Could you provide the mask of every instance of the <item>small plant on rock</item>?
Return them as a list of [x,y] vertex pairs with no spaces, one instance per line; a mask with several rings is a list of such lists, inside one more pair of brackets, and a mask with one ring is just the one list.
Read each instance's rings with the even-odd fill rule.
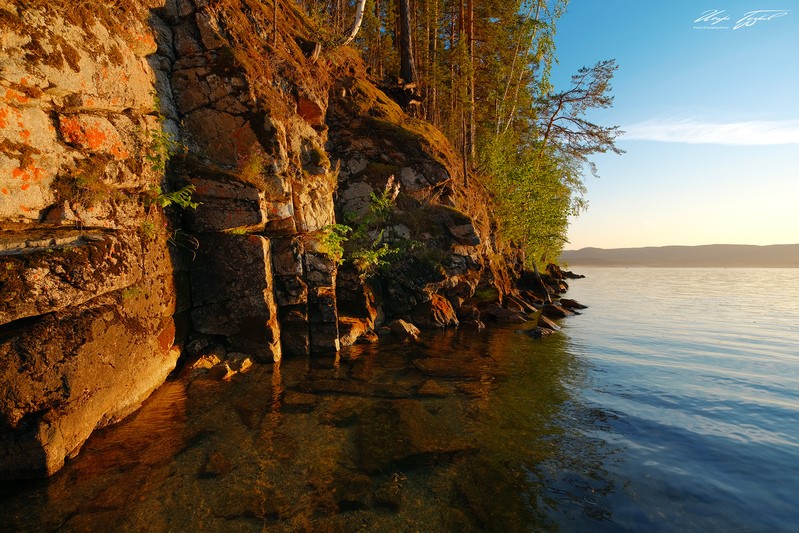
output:
[[[398,252],[398,248],[390,246],[384,239],[384,231],[400,189],[400,185],[392,175],[388,178],[385,188],[380,194],[374,192],[370,193],[370,204],[366,213],[358,217],[347,246],[346,246],[348,258],[361,274],[362,278],[371,275],[380,268],[388,265],[386,258]],[[355,224],[356,216],[349,216],[347,221]]]
[[173,134],[165,129],[166,118],[161,112],[160,98],[153,93],[154,107],[157,111],[157,116],[158,128],[150,131],[149,134],[150,139],[148,144],[145,149],[144,157],[150,163],[153,170],[157,172],[164,172],[171,157],[185,150],[185,146],[178,141]]
[[340,266],[344,261],[344,244],[348,239],[347,235],[351,233],[352,229],[350,226],[342,224],[332,224],[326,226],[322,229],[318,239],[326,256]]
[[146,200],[149,206],[155,205],[162,208],[168,207],[174,204],[184,209],[196,209],[201,203],[192,201],[192,196],[196,189],[195,185],[188,185],[178,190],[169,192],[164,192],[160,186],[155,186],[151,187],[150,192],[147,196]]

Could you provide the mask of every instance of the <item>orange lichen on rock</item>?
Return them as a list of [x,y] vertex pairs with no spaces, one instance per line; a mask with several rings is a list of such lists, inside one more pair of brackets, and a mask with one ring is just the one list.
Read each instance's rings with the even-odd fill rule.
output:
[[62,115],[59,119],[59,128],[64,141],[71,145],[96,153],[108,153],[119,159],[127,158],[130,154],[125,148],[125,144],[118,131],[107,119],[90,115]]
[[[44,169],[33,165],[29,165],[23,168],[19,167],[12,170],[12,178],[19,179],[24,182],[33,181],[38,182],[43,179]],[[27,186],[23,186],[21,190],[26,190]]]
[[125,159],[129,157],[129,153],[124,147],[121,143],[115,143],[109,150],[111,154],[116,158],[122,160],[120,159]]
[[29,102],[30,98],[23,93],[7,87],[4,99],[4,101],[10,103],[15,102],[19,104],[25,104]]

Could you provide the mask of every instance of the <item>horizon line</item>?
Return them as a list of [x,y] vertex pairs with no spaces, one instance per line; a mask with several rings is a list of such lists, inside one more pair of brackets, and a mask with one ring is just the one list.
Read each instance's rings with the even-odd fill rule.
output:
[[799,246],[799,242],[795,243],[789,243],[759,244],[746,244],[724,243],[701,244],[693,245],[678,244],[658,245],[621,246],[606,248],[608,247],[594,246],[584,246],[577,248],[564,249],[563,252],[572,251],[579,251],[588,248],[592,248],[604,250],[634,249],[647,248],[685,247],[698,247],[721,246],[736,246],[759,247],[784,246]]

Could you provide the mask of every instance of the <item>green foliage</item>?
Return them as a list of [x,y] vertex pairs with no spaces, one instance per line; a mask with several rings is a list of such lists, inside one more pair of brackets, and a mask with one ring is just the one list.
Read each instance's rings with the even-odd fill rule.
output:
[[380,268],[388,265],[388,262],[384,259],[393,254],[398,250],[389,246],[388,243],[382,241],[383,237],[383,231],[381,230],[378,235],[372,242],[370,246],[353,250],[350,256],[350,260],[363,275],[371,274]]
[[240,177],[243,181],[254,184],[260,185],[263,180],[263,176],[266,160],[262,151],[258,150],[253,150],[241,165],[240,173]]
[[195,185],[188,185],[178,190],[169,192],[164,192],[160,186],[151,187],[150,192],[146,197],[147,205],[155,205],[162,208],[168,207],[174,204],[184,209],[196,209],[200,204],[192,200],[192,196],[196,189]]
[[[616,68],[614,61],[603,61],[578,71],[568,88],[559,92],[552,85],[551,66],[556,63],[555,44],[556,23],[566,10],[567,0],[510,0],[501,2],[449,0],[415,0],[411,31],[419,80],[415,87],[422,102],[416,113],[440,129],[465,160],[467,169],[479,169],[491,198],[491,214],[498,223],[503,241],[520,244],[526,252],[528,262],[555,259],[565,243],[569,219],[585,209],[583,170],[595,171],[589,156],[609,151],[620,153],[613,142],[620,132],[617,127],[604,127],[586,120],[588,110],[611,106],[610,81]],[[373,3],[366,11],[362,28],[355,42],[375,78],[395,87],[400,68],[397,0],[387,0]],[[371,117],[370,128],[403,144],[417,143],[409,122],[395,105],[375,105],[382,97],[372,89],[358,85],[349,94],[353,109]],[[378,233],[386,193],[373,195],[372,207],[361,221],[345,217],[345,223],[354,228],[345,248],[371,254],[380,248]],[[323,27],[343,36],[353,21],[352,3],[299,0]]]
[[353,230],[349,226],[341,224],[333,224],[326,226],[322,229],[318,239],[323,248],[323,252],[332,260],[338,264],[342,264],[344,260],[344,244],[348,239],[347,235]]
[[121,294],[122,300],[126,300],[134,298],[142,294],[142,289],[136,286],[132,286],[126,288],[122,290]]
[[563,167],[553,157],[538,157],[538,152],[533,149],[522,152],[505,148],[503,141],[499,140],[483,163],[491,193],[493,211],[499,223],[500,234],[506,241],[519,243],[525,251],[528,263],[535,261],[541,262],[558,256],[565,242],[569,215],[577,214],[583,205],[582,197],[577,194],[563,181]]
[[182,146],[174,137],[171,133],[161,128],[150,131],[150,141],[145,152],[145,158],[150,162],[152,169],[158,172],[162,172],[166,170],[167,163],[171,157],[181,151]]
[[60,198],[83,205],[85,207],[90,208],[110,200],[119,200],[123,193],[105,181],[106,170],[111,161],[111,157],[103,155],[91,155],[86,158],[76,162],[75,168],[71,175],[64,175],[57,178],[53,186]]
[[146,219],[141,222],[140,229],[143,237],[147,240],[151,240],[155,238],[156,231],[156,227],[154,222],[148,219]]
[[173,134],[165,129],[166,118],[161,112],[160,98],[153,92],[153,97],[154,107],[157,113],[158,128],[149,132],[150,139],[144,154],[146,160],[150,163],[153,170],[157,172],[164,172],[171,157],[185,150],[185,147],[177,140]]
[[372,192],[370,196],[370,204],[368,210],[361,216],[350,214],[345,217],[348,224],[333,224],[324,227],[318,237],[324,252],[329,258],[339,264],[350,261],[364,277],[373,274],[379,269],[387,265],[387,258],[398,251],[398,247],[390,246],[384,239],[385,226],[390,216],[399,188],[392,175],[387,181],[385,189],[379,194]]

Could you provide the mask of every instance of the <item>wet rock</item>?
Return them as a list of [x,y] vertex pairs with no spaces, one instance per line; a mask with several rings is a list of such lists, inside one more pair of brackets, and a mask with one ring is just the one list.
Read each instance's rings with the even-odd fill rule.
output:
[[279,360],[281,355],[276,305],[274,301],[269,240],[256,235],[245,236],[221,234],[205,234],[201,238],[191,275],[193,309],[191,313],[194,329],[200,333],[225,336],[234,348],[251,353],[265,361]]
[[568,310],[561,306],[553,303],[554,304],[548,304],[542,308],[541,313],[544,317],[555,319],[563,318],[576,314],[572,311]]
[[483,329],[487,326],[483,322],[478,319],[465,319],[460,321],[460,326],[463,328],[479,330]]
[[581,279],[586,277],[584,275],[574,274],[573,272],[561,269],[558,265],[551,263],[546,266],[545,272],[554,279],[558,280],[569,279]]
[[542,314],[538,317],[537,326],[539,328],[555,331],[560,331],[561,327],[553,321],[553,320]]
[[484,457],[480,454],[473,459],[459,464],[458,473],[454,478],[455,488],[461,502],[464,516],[471,517],[477,524],[476,530],[493,532],[526,531],[531,523],[534,523],[529,502],[525,500],[524,476],[517,475],[503,464]]
[[343,428],[353,426],[356,422],[364,407],[364,401],[359,398],[343,396],[331,399],[324,404],[325,410],[320,415],[320,419],[323,423]]
[[350,346],[354,344],[362,337],[370,331],[368,320],[348,317],[339,317],[339,326],[340,342],[342,347],[346,346]]
[[412,324],[400,319],[390,322],[388,325],[389,330],[397,337],[404,341],[411,341],[418,342],[420,333],[419,329]]
[[384,384],[363,382],[359,381],[352,381],[344,379],[307,379],[298,383],[298,387],[302,392],[323,393],[332,393],[347,394],[356,396],[386,398],[407,398],[412,395],[411,388],[412,384],[404,385],[399,383],[395,384],[388,383]]
[[537,310],[542,308],[545,305],[545,301],[538,295],[531,291],[527,290],[521,290],[520,295]]
[[529,302],[523,297],[521,295],[517,297],[517,296],[510,295],[505,298],[508,303],[512,302],[519,308],[520,312],[525,313],[529,313],[536,312],[537,308],[530,302]]
[[461,437],[461,433],[449,425],[446,421],[427,412],[420,402],[412,400],[379,401],[366,408],[359,417],[354,436],[358,467],[368,473],[387,472],[399,467],[412,467],[437,457],[450,455],[474,449],[473,445]]
[[470,533],[479,531],[463,512],[453,507],[443,510],[443,522],[448,532],[449,531],[456,531],[460,533]]
[[533,331],[533,338],[541,338],[550,335],[555,334],[556,330],[551,329],[538,326]]
[[489,384],[477,381],[473,382],[458,383],[455,388],[455,390],[458,395],[470,398],[487,398],[491,390]]
[[516,333],[525,335],[529,336],[534,339],[539,339],[546,336],[556,333],[556,331],[552,329],[546,328],[540,326],[536,326],[535,328],[523,330],[516,330]]
[[426,380],[419,388],[416,395],[423,396],[428,396],[442,398],[449,396],[450,391],[440,383],[434,380]]
[[423,329],[437,329],[449,327],[457,327],[459,322],[455,312],[450,302],[444,297],[435,293],[429,301],[421,303],[412,309],[410,313],[410,317],[413,324]]
[[289,390],[284,392],[282,403],[284,410],[293,411],[310,411],[316,406],[319,400],[319,397],[313,394],[305,393]]
[[407,479],[405,475],[399,472],[394,472],[389,479],[380,486],[374,493],[375,505],[385,507],[395,512],[399,512],[403,499],[403,492],[404,484]]
[[414,360],[412,364],[425,375],[437,378],[479,380],[486,375],[490,373],[491,369],[485,360],[456,360],[448,358],[442,358],[430,357],[421,359]]
[[376,343],[380,340],[376,332],[370,330],[366,332],[357,339],[356,344],[371,344]]
[[215,450],[208,455],[205,463],[201,469],[199,475],[200,478],[209,478],[224,477],[228,475],[232,469],[232,465],[229,459],[218,450]]
[[333,473],[333,484],[335,487],[335,499],[340,511],[344,512],[367,507],[372,495],[372,482],[370,477],[362,473],[357,472],[353,472],[343,468],[340,468]]
[[188,375],[190,380],[202,375],[206,375],[213,368],[220,364],[224,356],[224,351],[221,356],[214,353],[207,353],[188,363],[183,371],[183,375]]
[[580,303],[575,300],[566,298],[561,298],[558,302],[560,306],[564,308],[569,310],[578,309],[585,309],[588,307]]
[[11,335],[0,339],[0,400],[0,477],[26,477],[50,475],[62,467],[65,457],[75,455],[83,443],[94,430],[120,420],[137,409],[174,368],[180,352],[173,348],[175,329],[171,316],[174,309],[174,295],[171,279],[156,276],[140,285],[139,290],[125,293],[124,302],[121,292],[102,296],[64,311],[51,313],[24,323],[17,322]]
[[528,321],[528,318],[521,312],[503,308],[495,304],[492,304],[485,308],[482,314],[486,318],[495,320],[500,322],[515,323],[523,323]]
[[236,373],[244,373],[251,369],[253,362],[251,357],[246,354],[238,352],[232,352],[227,354],[226,358],[226,362],[232,371]]
[[228,381],[237,373],[232,369],[231,369],[227,362],[222,362],[209,369],[206,373],[207,378],[216,381]]

